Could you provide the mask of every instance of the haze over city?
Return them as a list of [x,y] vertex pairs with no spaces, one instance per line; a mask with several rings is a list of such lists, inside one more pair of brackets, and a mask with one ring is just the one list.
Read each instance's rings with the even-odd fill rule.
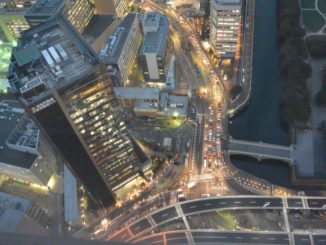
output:
[[322,0],[0,0],[0,236],[2,245],[23,244],[109,244],[208,245],[212,244],[326,245],[326,1]]

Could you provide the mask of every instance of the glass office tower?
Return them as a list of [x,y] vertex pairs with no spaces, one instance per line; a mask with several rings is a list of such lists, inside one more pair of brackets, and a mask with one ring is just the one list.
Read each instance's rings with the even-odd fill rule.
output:
[[8,77],[13,91],[18,99],[24,106],[41,129],[65,159],[73,173],[77,176],[100,206],[108,206],[114,203],[114,192],[133,179],[141,173],[143,156],[128,132],[117,105],[117,101],[112,88],[112,83],[105,67],[100,61],[97,56],[88,45],[82,40],[77,32],[64,17],[57,16],[44,23],[24,33],[13,53]]

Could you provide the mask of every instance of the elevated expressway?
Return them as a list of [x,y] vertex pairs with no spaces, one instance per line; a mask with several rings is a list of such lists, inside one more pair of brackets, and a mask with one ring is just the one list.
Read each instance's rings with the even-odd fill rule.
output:
[[[120,230],[107,239],[117,241],[126,241],[131,243],[150,244],[251,244],[312,244],[317,245],[326,244],[326,234],[321,234],[309,231],[299,233],[291,231],[288,219],[288,210],[299,210],[303,212],[311,210],[326,210],[326,198],[318,197],[282,197],[244,196],[232,196],[227,197],[218,197],[192,200],[174,204],[148,214]],[[219,211],[236,210],[278,210],[283,211],[284,225],[284,231],[263,231],[259,232],[255,231],[219,231],[215,229],[193,229],[188,221],[190,216],[198,214],[203,214],[214,211]],[[173,228],[168,228],[172,224]]]

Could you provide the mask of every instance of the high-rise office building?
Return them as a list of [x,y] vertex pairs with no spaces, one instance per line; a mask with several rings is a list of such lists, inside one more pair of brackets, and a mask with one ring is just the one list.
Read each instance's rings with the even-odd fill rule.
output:
[[37,0],[37,2],[26,12],[25,17],[30,26],[33,27],[38,25],[46,21],[50,17],[56,14],[60,13],[64,15],[75,28],[78,32],[82,33],[85,29],[89,23],[94,13],[94,9],[91,3],[87,0]]
[[114,192],[138,176],[142,169],[144,157],[138,146],[128,132],[121,113],[118,108],[117,101],[113,91],[113,87],[105,66],[90,47],[64,17],[57,15],[46,22],[25,32],[13,53],[8,78],[12,89],[16,97],[23,105],[40,128],[61,154],[74,174],[79,178],[96,202],[101,206],[108,206],[114,203]]
[[135,61],[141,44],[142,36],[139,25],[138,14],[133,13],[129,13],[123,20],[115,31],[110,37],[107,42],[103,45],[99,55],[102,60],[108,67],[109,74],[110,74],[115,86],[125,86],[130,72]]
[[200,10],[206,15],[204,16],[209,16],[210,12],[210,0],[200,0]]
[[27,10],[34,4],[36,0],[8,0],[1,2],[0,8],[0,27],[3,32],[8,40],[11,41],[15,40],[20,37],[21,32],[28,29],[29,25],[24,16]]
[[145,80],[149,83],[165,83],[168,66],[171,54],[170,50],[169,50],[171,46],[169,38],[169,22],[166,16],[160,14],[155,12],[148,12],[145,16],[143,22],[143,29],[145,37],[143,45],[140,53],[143,66],[143,71]]
[[120,18],[124,17],[125,15],[128,11],[128,6],[130,2],[130,0],[91,0],[91,1],[95,6],[96,12],[97,14],[114,15]]
[[210,0],[210,44],[212,49],[218,56],[223,57],[231,58],[235,56],[236,51],[238,42],[239,31],[240,31],[241,14],[242,0]]

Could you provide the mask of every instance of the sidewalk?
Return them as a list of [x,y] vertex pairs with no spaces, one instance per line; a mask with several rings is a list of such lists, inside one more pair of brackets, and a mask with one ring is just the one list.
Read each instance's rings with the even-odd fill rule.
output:
[[254,33],[255,11],[255,0],[247,1],[247,8],[245,16],[244,38],[243,47],[243,51],[241,59],[243,63],[240,70],[239,79],[240,83],[243,82],[242,91],[235,100],[231,101],[229,108],[229,111],[231,111],[230,117],[234,116],[237,112],[245,107],[249,101],[251,94],[252,80],[253,58]]

